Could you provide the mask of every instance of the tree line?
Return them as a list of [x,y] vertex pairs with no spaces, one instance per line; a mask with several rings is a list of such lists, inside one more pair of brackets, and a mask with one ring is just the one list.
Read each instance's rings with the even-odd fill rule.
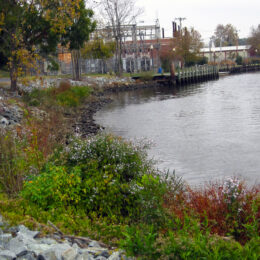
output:
[[[99,59],[103,61],[113,56],[115,60],[114,72],[121,76],[123,70],[122,66],[123,40],[123,26],[137,23],[137,19],[143,12],[142,8],[137,8],[135,0],[103,0],[95,1],[96,5],[88,8],[86,6],[84,0],[0,0],[0,63],[7,63],[10,74],[11,84],[11,90],[17,91],[17,78],[23,74],[25,70],[37,68],[37,62],[43,57],[49,57],[57,55],[57,46],[64,46],[71,51],[73,79],[80,79],[81,68],[80,67],[80,57]],[[162,64],[169,68],[169,63],[174,60],[179,61],[187,66],[197,64],[202,64],[207,62],[205,58],[201,58],[198,54],[203,45],[200,33],[193,28],[185,28],[180,31],[176,31],[168,50],[161,49],[160,53],[160,57]],[[217,47],[222,46],[233,46],[241,43],[247,43],[251,45],[253,54],[257,55],[260,50],[260,25],[252,30],[251,35],[247,40],[239,39],[238,35],[238,31],[233,25],[229,24],[225,25],[219,23],[210,42]],[[110,32],[110,39],[104,41],[104,37],[100,32],[97,27],[107,28]],[[96,30],[94,38],[89,42],[90,34]],[[93,8],[98,15],[98,22],[94,15]]]

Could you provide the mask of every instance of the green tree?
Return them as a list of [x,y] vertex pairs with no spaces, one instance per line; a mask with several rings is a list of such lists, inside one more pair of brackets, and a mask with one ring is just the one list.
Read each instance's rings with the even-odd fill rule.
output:
[[236,58],[235,63],[236,61],[237,65],[242,65],[243,61],[243,60],[242,56],[238,55]]
[[8,65],[10,73],[11,83],[11,91],[17,91],[17,79],[21,74],[24,67],[35,69],[37,59],[39,59],[40,52],[49,52],[54,51],[59,40],[59,36],[65,33],[65,29],[72,26],[73,22],[77,17],[77,10],[79,7],[79,0],[48,0],[44,1],[40,0],[0,0],[0,50],[8,59]]
[[233,46],[238,44],[238,39],[239,39],[237,30],[233,25],[229,24],[225,25],[221,24],[219,24],[216,28],[214,35],[214,42],[216,47],[225,46]]
[[102,72],[105,65],[105,61],[113,56],[115,52],[116,47],[115,42],[104,42],[103,39],[100,38],[96,36],[94,40],[85,44],[84,48],[82,49],[82,53],[83,57],[88,58],[96,59],[100,59],[102,62]]
[[68,28],[67,28],[66,32],[63,36],[63,45],[65,45],[69,44],[69,49],[71,50],[72,58],[72,65],[73,79],[75,80],[79,80],[81,76],[80,50],[83,46],[85,42],[89,40],[89,36],[91,32],[93,32],[96,26],[96,22],[94,21],[93,20],[93,11],[85,8],[85,4],[83,0],[81,0],[77,9],[78,17],[74,20],[73,25]]
[[175,52],[178,59],[182,61],[182,63],[186,65],[186,66],[190,66],[194,65],[197,61],[199,52],[203,45],[200,33],[193,28],[192,27],[189,31],[187,28],[184,28],[183,32],[179,33],[177,33],[176,37],[173,39]]

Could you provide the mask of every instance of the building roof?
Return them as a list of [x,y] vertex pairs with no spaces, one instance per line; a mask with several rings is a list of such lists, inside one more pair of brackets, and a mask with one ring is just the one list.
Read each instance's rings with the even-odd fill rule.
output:
[[249,45],[242,45],[238,46],[231,46],[217,47],[207,48],[203,48],[199,51],[202,53],[213,52],[219,52],[223,51],[221,52],[228,51],[238,51],[249,50],[251,46]]

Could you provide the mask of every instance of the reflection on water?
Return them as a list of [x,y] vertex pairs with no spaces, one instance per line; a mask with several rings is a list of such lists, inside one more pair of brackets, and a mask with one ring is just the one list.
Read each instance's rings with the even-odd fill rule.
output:
[[148,154],[158,160],[158,168],[174,170],[191,184],[195,184],[221,178],[225,176],[240,175],[252,183],[258,180],[260,168],[260,72],[227,77],[214,81],[178,88],[167,87],[153,88],[126,92],[113,95],[114,102],[105,107],[95,115],[96,121],[110,131],[127,138],[140,138],[145,137],[153,140],[155,144]]

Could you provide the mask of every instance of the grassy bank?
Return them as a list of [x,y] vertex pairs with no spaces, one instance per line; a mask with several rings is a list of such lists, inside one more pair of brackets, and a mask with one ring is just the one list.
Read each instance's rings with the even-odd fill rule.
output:
[[10,71],[4,70],[0,70],[0,78],[9,78],[10,77],[9,72]]
[[[81,105],[91,99],[92,90],[87,87],[72,87],[64,83],[59,87],[46,90],[35,90],[23,97],[25,117],[22,127],[17,127],[16,133],[5,130],[1,131],[0,142],[0,213],[14,225],[22,223],[31,228],[39,229],[44,233],[55,232],[48,224],[48,219],[65,233],[89,237],[126,250],[127,254],[142,259],[259,259],[260,229],[259,223],[260,215],[260,187],[247,187],[245,183],[235,178],[206,185],[198,190],[190,187],[173,173],[159,172],[147,155],[149,144],[145,142],[133,143],[109,134],[101,134],[84,139],[69,133],[67,122],[63,119],[65,113],[76,113]],[[40,118],[31,113],[35,108],[46,111],[46,115]]]

